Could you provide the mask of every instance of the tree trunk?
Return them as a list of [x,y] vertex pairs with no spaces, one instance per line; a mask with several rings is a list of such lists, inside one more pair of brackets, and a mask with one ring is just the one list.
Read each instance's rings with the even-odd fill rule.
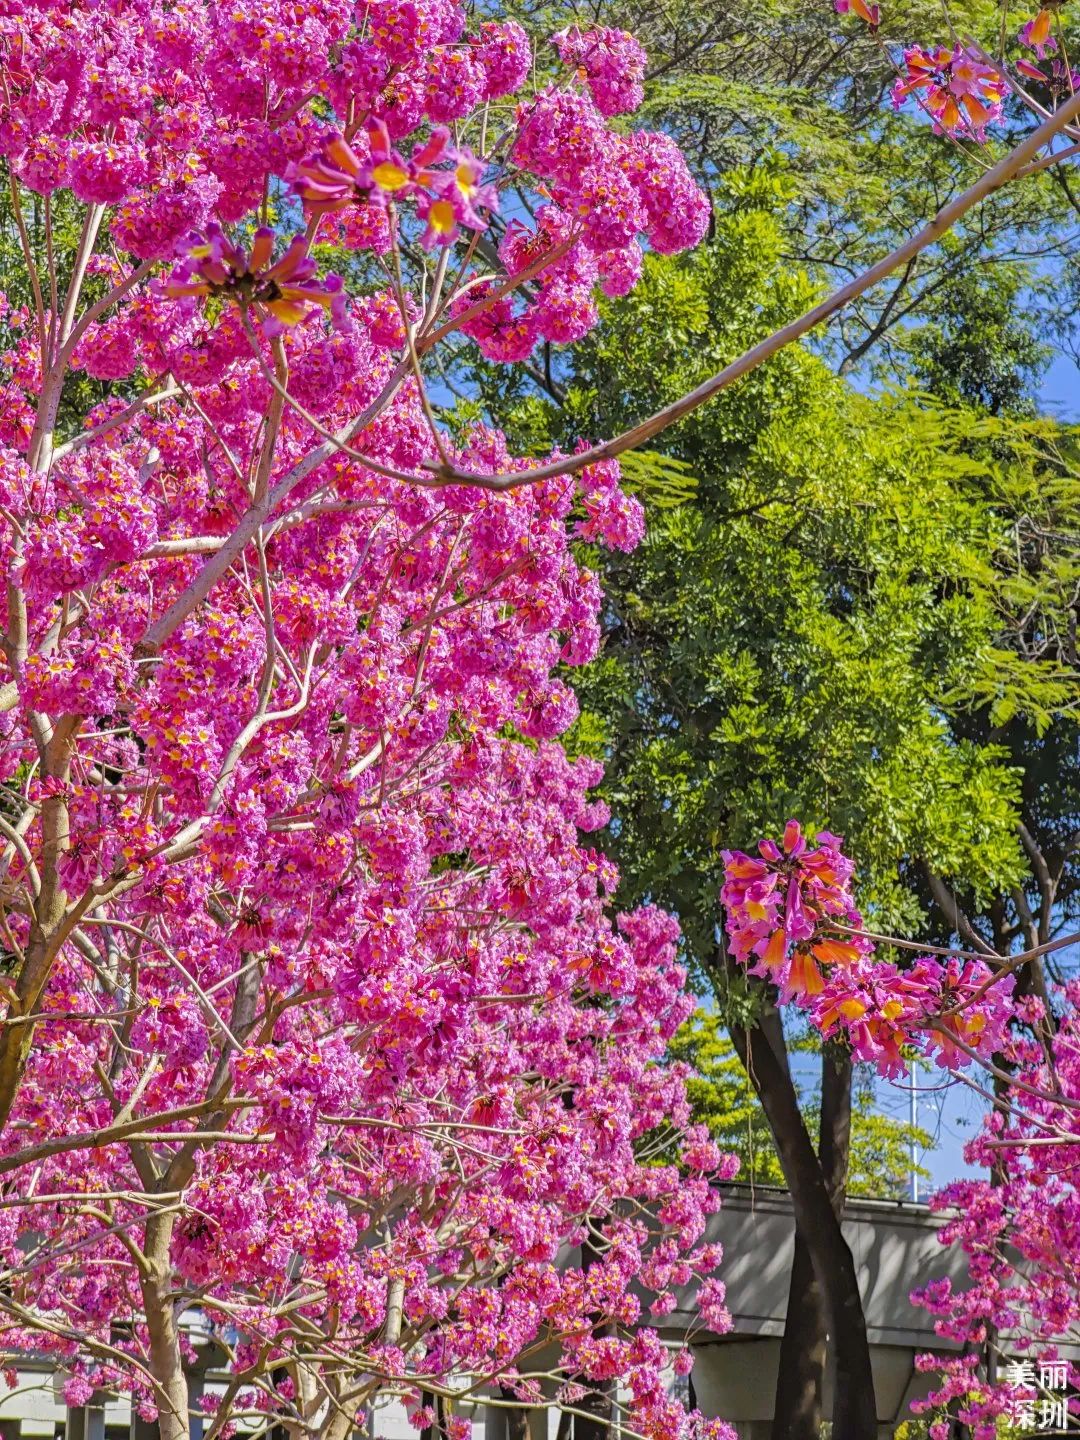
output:
[[822,1057],[822,1083],[818,1154],[824,1179],[835,1215],[840,1219],[844,1209],[850,1154],[853,1068],[850,1055],[838,1052],[826,1044]]
[[147,1222],[145,1250],[147,1269],[141,1281],[144,1310],[149,1335],[150,1369],[155,1382],[154,1398],[157,1405],[160,1440],[190,1440],[189,1406],[187,1382],[182,1363],[175,1303],[170,1293],[171,1266],[169,1255],[173,1224],[173,1213],[153,1215]]
[[[791,1196],[797,1229],[802,1232],[823,1297],[836,1359],[836,1382],[833,1412],[833,1440],[872,1440],[877,1430],[876,1403],[865,1322],[854,1261],[842,1231],[822,1166],[806,1131],[792,1081],[760,1024],[746,1029],[732,1027],[731,1037],[768,1119]],[[838,1155],[842,1130],[831,1120],[828,1129],[830,1152]]]
[[[772,1440],[820,1440],[823,1380],[827,1355],[827,1325],[822,1292],[815,1273],[810,1251],[802,1231],[796,1226],[793,1261],[780,1355],[771,1432]],[[765,1003],[762,1010],[760,1025],[787,1080],[791,1080],[790,1067],[781,1018],[775,1006]]]
[[435,1412],[435,1419],[433,1423],[420,1431],[420,1440],[444,1440],[445,1434],[445,1406],[443,1397],[435,1395],[431,1392],[421,1390],[421,1407],[430,1408]]
[[[818,1155],[838,1231],[841,1224],[845,1202],[850,1153],[852,1079],[853,1071],[850,1055],[835,1053],[827,1045],[822,1057],[822,1093]],[[869,1352],[863,1309],[852,1259],[852,1280],[854,1287],[854,1304],[858,1312],[854,1330],[848,1330],[849,1345],[865,1351],[866,1365],[869,1369]],[[833,1408],[833,1433],[837,1438],[843,1433],[840,1427],[845,1418],[842,1391],[840,1342],[836,1340],[837,1368],[836,1393]],[[876,1401],[871,1370],[869,1377],[869,1399],[876,1421]],[[862,1368],[862,1354],[848,1356],[854,1366]],[[850,1377],[852,1370],[846,1367],[845,1374]]]
[[823,1296],[813,1266],[810,1250],[802,1231],[797,1228],[785,1323],[781,1346],[771,1434],[772,1440],[819,1440],[822,1416],[822,1385],[827,1353],[826,1323]]
[[[823,1385],[828,1346],[828,1326],[823,1293],[814,1270],[811,1251],[804,1233],[797,1225],[784,1333],[782,1340],[771,1436],[773,1440],[819,1440],[821,1426]],[[821,1108],[818,1153],[822,1173],[837,1219],[843,1214],[850,1146],[852,1066],[849,1058],[833,1056],[827,1049],[822,1055]],[[780,1021],[774,1009],[763,1015],[762,1027],[788,1079],[790,1074]]]
[[[59,863],[69,844],[69,819],[66,801],[63,796],[47,796],[42,803],[41,814],[42,843],[39,858],[40,892],[35,899],[23,961],[16,977],[13,1013],[28,1018],[39,1013],[41,1001],[56,958],[57,940],[67,911],[67,897],[60,878]],[[4,1026],[0,1032],[0,1130],[6,1127],[30,1053],[35,1031],[34,1023]],[[65,743],[58,756],[51,754],[42,773],[66,782],[70,773],[70,743]]]

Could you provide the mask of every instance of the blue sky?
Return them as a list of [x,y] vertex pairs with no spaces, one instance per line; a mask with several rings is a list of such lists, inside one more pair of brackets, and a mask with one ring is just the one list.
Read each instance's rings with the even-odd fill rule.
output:
[[[985,1108],[984,1100],[967,1085],[934,1068],[920,1071],[917,1095],[917,1119],[920,1126],[933,1136],[936,1142],[935,1148],[920,1157],[922,1165],[932,1174],[930,1185],[922,1181],[920,1199],[926,1199],[933,1189],[961,1176],[979,1173],[963,1161],[963,1147],[978,1131]],[[908,1119],[910,1111],[910,1085],[882,1081],[878,1087],[878,1103],[883,1112],[899,1119]],[[973,1077],[981,1084],[987,1077],[979,1073]]]
[[1080,421],[1080,372],[1071,358],[1060,356],[1051,364],[1041,387],[1040,397],[1046,409],[1063,420]]

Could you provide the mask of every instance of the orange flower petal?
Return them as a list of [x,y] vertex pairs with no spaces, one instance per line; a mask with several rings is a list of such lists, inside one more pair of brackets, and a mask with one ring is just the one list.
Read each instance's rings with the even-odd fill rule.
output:
[[859,952],[855,945],[828,937],[815,943],[812,948],[814,954],[822,963],[837,964],[844,966],[852,964],[858,958]]
[[774,969],[782,966],[786,957],[787,944],[786,935],[782,928],[772,933],[762,958],[762,962],[767,968]]

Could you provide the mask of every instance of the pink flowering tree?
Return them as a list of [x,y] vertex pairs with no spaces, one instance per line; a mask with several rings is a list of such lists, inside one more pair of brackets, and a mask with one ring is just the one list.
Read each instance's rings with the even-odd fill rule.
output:
[[[437,420],[424,360],[451,331],[512,362],[542,338],[569,343],[597,321],[594,289],[632,286],[645,242],[666,253],[701,238],[709,207],[670,140],[610,123],[640,100],[643,54],[622,33],[561,34],[555,46],[568,67],[537,93],[527,37],[515,23],[486,23],[471,35],[450,0],[363,5],[26,7],[0,18],[4,76],[0,131],[27,301],[7,309],[0,491],[6,594],[2,720],[4,1021],[0,1035],[0,1301],[6,1355],[46,1351],[67,1374],[68,1402],[121,1391],[172,1440],[188,1435],[192,1323],[213,1334],[230,1380],[206,1421],[211,1440],[245,1418],[306,1435],[347,1436],[374,1395],[398,1394],[427,1426],[423,1394],[439,1399],[449,1436],[469,1430],[452,1404],[478,1392],[572,1411],[616,1386],[637,1433],[727,1435],[669,1399],[671,1358],[647,1323],[698,1281],[702,1323],[726,1327],[716,1248],[701,1244],[716,1178],[734,1167],[689,1119],[681,1072],[659,1062],[689,1007],[672,920],[653,910],[613,915],[614,869],[580,837],[606,818],[589,796],[598,768],[568,758],[555,740],[577,711],[559,667],[585,662],[597,649],[599,588],[573,555],[573,534],[631,548],[642,515],[609,462],[540,483],[495,430],[478,426],[455,438]],[[509,186],[535,196],[535,216],[504,227],[492,268],[476,252]],[[378,280],[350,289],[322,260],[324,244]]]
[[[967,1284],[955,1288],[946,1278],[920,1287],[911,1297],[934,1316],[936,1331],[964,1347],[960,1356],[943,1363],[926,1356],[926,1366],[943,1372],[926,1405],[932,1440],[948,1436],[953,1415],[969,1426],[977,1440],[996,1437],[1000,1423],[1030,1429],[1075,1426],[1080,1404],[1063,1392],[1080,1384],[1080,1369],[1061,1358],[1061,1345],[1075,1346],[1080,1335],[1080,1252],[1077,1239],[1080,1210],[1080,1079],[1077,1042],[1080,1031],[1080,985],[1071,981],[1056,1000],[1051,1017],[1040,1000],[1030,997],[1019,1008],[1026,1027],[1007,1042],[997,1063],[1008,1066],[1008,1079],[998,1084],[979,1136],[964,1149],[968,1163],[985,1167],[990,1177],[953,1182],[934,1199],[947,1215],[940,1239],[961,1247],[967,1256]],[[978,1370],[979,1350],[989,1347],[995,1363]]]
[[[956,1181],[933,1199],[948,1214],[939,1238],[964,1249],[968,1281],[957,1289],[947,1277],[914,1289],[911,1299],[933,1314],[938,1334],[964,1347],[959,1357],[919,1356],[921,1369],[941,1372],[940,1382],[918,1409],[929,1416],[930,1440],[951,1440],[955,1421],[969,1427],[974,1440],[998,1440],[1000,1422],[1045,1429],[1060,1410],[1065,1384],[1080,1382],[1080,1372],[1059,1358],[1059,1347],[1080,1337],[1080,1231],[1080,1050],[1080,984],[1067,983],[1052,997],[1017,986],[1017,976],[1046,954],[1078,944],[1080,934],[1063,935],[1011,956],[924,947],[870,933],[853,905],[854,866],[838,837],[823,831],[811,841],[792,820],[779,843],[764,838],[756,856],[726,851],[722,900],[732,961],[803,1011],[818,1033],[888,1078],[899,1077],[919,1054],[978,1091],[988,1106],[981,1134],[965,1148],[966,1161],[987,1168],[990,1178]],[[898,963],[877,956],[883,942],[907,958]],[[1073,1400],[1064,1413],[1080,1414],[1080,1402]]]
[[[667,1040],[689,1009],[672,921],[653,910],[613,914],[614,869],[581,838],[605,818],[588,796],[598,771],[557,744],[576,708],[562,668],[586,662],[598,646],[598,584],[575,556],[574,536],[632,549],[643,523],[612,458],[679,418],[923,248],[995,187],[1056,159],[1080,101],[1069,96],[912,242],[664,413],[568,456],[514,457],[496,428],[448,426],[437,385],[440,344],[461,335],[496,362],[523,363],[538,342],[571,343],[598,321],[596,293],[625,294],[639,274],[642,244],[670,254],[702,238],[710,210],[672,141],[620,119],[641,101],[646,56],[622,31],[567,29],[538,61],[518,24],[488,20],[471,33],[453,0],[168,5],[141,0],[85,8],[26,1],[0,15],[0,150],[8,184],[6,221],[22,262],[3,303],[0,511],[6,596],[0,688],[0,990],[0,1299],[7,1355],[46,1351],[67,1374],[68,1400],[123,1390],[169,1440],[188,1436],[192,1316],[214,1334],[230,1378],[206,1431],[215,1440],[244,1418],[330,1439],[347,1435],[373,1395],[440,1399],[450,1436],[468,1428],[453,1403],[496,1385],[506,1404],[552,1404],[587,1415],[597,1393],[626,1408],[631,1431],[663,1438],[729,1433],[668,1398],[669,1358],[650,1324],[689,1286],[711,1330],[727,1326],[716,1248],[700,1242],[728,1161],[689,1120],[681,1071],[662,1063]],[[944,85],[991,102],[986,73],[938,69],[921,89],[932,110]]]

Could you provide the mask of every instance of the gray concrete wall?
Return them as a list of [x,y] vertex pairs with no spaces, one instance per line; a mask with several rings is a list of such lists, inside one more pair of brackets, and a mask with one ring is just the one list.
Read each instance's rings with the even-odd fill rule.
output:
[[[946,1274],[961,1285],[967,1270],[963,1256],[953,1248],[945,1249],[936,1238],[943,1219],[924,1206],[892,1201],[851,1200],[845,1210],[843,1230],[854,1255],[872,1344],[925,1346],[936,1339],[930,1318],[907,1299],[911,1288]],[[723,1244],[724,1258],[720,1273],[727,1286],[728,1301],[741,1336],[780,1336],[783,1332],[794,1243],[794,1220],[787,1191],[741,1186],[725,1187],[723,1208],[710,1219],[707,1239]],[[690,1291],[681,1295],[677,1322],[681,1328],[691,1323]]]

